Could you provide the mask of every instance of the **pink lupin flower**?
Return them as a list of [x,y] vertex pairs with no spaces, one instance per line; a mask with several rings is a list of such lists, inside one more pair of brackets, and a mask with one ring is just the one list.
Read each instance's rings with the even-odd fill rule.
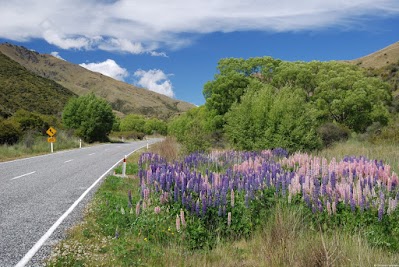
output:
[[327,201],[327,211],[330,216],[331,216],[332,212],[330,201]]
[[136,205],[136,215],[138,216],[140,213],[140,203],[139,201]]
[[176,229],[179,233],[180,229],[180,220],[179,215],[176,215]]
[[157,205],[154,209],[155,214],[159,214],[161,210],[162,209],[158,206]]
[[332,213],[335,214],[336,214],[336,203],[334,200],[332,203]]
[[228,216],[227,221],[228,226],[232,225],[231,224],[231,212],[228,212]]
[[185,228],[186,224],[186,223],[183,209],[180,210],[180,215],[181,223]]
[[234,208],[235,200],[235,196],[234,191],[235,190],[231,189],[231,207]]

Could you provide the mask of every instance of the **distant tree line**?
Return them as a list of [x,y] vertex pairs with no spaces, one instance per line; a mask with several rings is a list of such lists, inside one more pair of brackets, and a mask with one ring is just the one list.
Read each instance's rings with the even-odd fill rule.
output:
[[12,145],[24,138],[28,134],[31,136],[46,136],[46,131],[51,125],[60,129],[68,129],[76,136],[82,138],[85,142],[108,141],[108,137],[111,131],[119,132],[123,130],[127,137],[141,138],[147,135],[156,134],[167,135],[167,125],[164,121],[154,118],[146,118],[140,115],[131,114],[119,119],[114,114],[111,105],[103,99],[95,96],[94,94],[90,94],[71,98],[66,104],[62,113],[62,118],[50,115],[44,115],[36,112],[32,112],[21,109],[16,112],[11,116],[7,118],[0,117],[0,144],[7,144]]
[[189,151],[206,149],[213,145],[227,142],[229,146],[240,149],[249,150],[282,147],[291,151],[319,149],[346,138],[352,133],[359,134],[365,133],[371,128],[380,128],[388,125],[394,114],[392,108],[392,93],[389,84],[376,77],[370,77],[364,69],[341,62],[287,62],[268,57],[244,59],[230,58],[220,60],[218,64],[218,72],[213,80],[206,83],[203,92],[206,102],[204,106],[199,107],[173,119],[169,126],[169,132],[185,145]]

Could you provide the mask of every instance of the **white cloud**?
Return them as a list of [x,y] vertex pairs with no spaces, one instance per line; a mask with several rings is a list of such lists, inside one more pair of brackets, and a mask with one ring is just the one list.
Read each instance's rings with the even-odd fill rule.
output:
[[33,38],[43,38],[48,42],[64,49],[100,49],[118,51],[135,54],[145,53],[155,56],[165,56],[164,52],[157,51],[167,48],[177,49],[190,44],[191,40],[187,36],[204,33],[248,30],[271,31],[276,32],[321,29],[327,27],[339,27],[343,29],[350,27],[358,27],[364,19],[382,16],[397,16],[399,12],[399,0],[309,0],[305,1],[291,0],[253,0],[249,1],[235,0],[221,0],[217,1],[207,0],[177,0],[161,1],[157,0],[135,1],[127,0],[111,1],[105,0],[101,1],[89,0],[85,1],[75,0],[29,0],[25,1],[15,0],[3,1],[0,11],[0,37],[21,41]]
[[150,90],[158,93],[163,94],[169,97],[174,97],[174,94],[172,84],[168,77],[171,74],[167,75],[161,70],[157,69],[153,69],[146,71],[139,69],[134,74],[134,76],[138,77],[137,85],[141,86]]
[[113,78],[119,80],[123,81],[128,75],[128,71],[124,68],[120,67],[115,61],[111,59],[107,59],[106,61],[97,63],[87,63],[89,64],[83,63],[79,65],[81,66],[92,71],[102,73],[102,74]]
[[65,59],[60,56],[59,53],[60,52],[53,51],[55,52],[51,52],[50,54],[55,57],[57,58],[65,61]]

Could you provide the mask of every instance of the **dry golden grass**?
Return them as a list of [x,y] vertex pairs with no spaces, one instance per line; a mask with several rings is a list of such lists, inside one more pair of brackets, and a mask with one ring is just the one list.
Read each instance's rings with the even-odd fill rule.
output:
[[376,160],[383,160],[387,164],[389,164],[396,173],[399,173],[399,144],[384,143],[372,144],[374,143],[355,141],[357,140],[351,140],[342,143],[338,143],[329,148],[322,150],[321,152],[315,153],[316,155],[330,159],[334,157],[338,160],[342,159],[345,156],[364,156],[369,159]]
[[348,62],[352,64],[358,65],[365,68],[381,68],[394,63],[397,63],[399,59],[399,42],[397,42],[369,55],[362,57],[361,58],[349,61]]

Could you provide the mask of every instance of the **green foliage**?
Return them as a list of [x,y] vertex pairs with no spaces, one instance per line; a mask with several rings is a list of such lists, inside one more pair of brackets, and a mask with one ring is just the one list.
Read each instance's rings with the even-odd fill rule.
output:
[[69,98],[75,96],[75,94],[53,81],[39,76],[32,73],[20,65],[0,52],[0,115],[7,118],[19,109],[23,109],[32,112],[37,112],[43,114],[47,114],[58,115],[62,110]]
[[0,144],[6,144],[11,145],[17,142],[21,136],[23,134],[22,133],[19,126],[17,122],[9,120],[5,120],[0,118]]
[[226,116],[226,124],[225,126],[226,134],[231,142],[238,148],[248,150],[268,148],[283,147],[291,151],[313,149],[320,147],[320,141],[316,132],[317,122],[313,111],[310,106],[306,102],[306,95],[299,89],[294,89],[289,87],[283,88],[277,91],[268,84],[262,90],[249,92],[243,97],[241,104],[234,104],[230,112]]
[[62,118],[65,125],[67,127],[75,130],[76,135],[82,138],[87,142],[102,141],[108,140],[107,135],[111,132],[115,119],[111,106],[104,100],[95,96],[93,93],[88,95],[71,99],[65,107]]
[[157,134],[166,135],[167,131],[167,124],[163,121],[156,118],[152,118],[148,119],[140,115],[134,114],[130,114],[121,119],[119,127],[121,131],[136,131],[136,132],[145,134],[149,135],[157,133]]
[[318,134],[319,134],[324,146],[327,147],[331,145],[335,142],[347,140],[350,134],[350,132],[348,128],[342,126],[335,123],[328,122],[320,126],[317,130]]
[[201,107],[195,108],[173,119],[168,126],[168,133],[176,138],[180,142],[182,143],[186,152],[204,151],[210,148],[212,144],[211,141],[217,140],[218,131],[216,131],[222,127],[221,116],[215,114],[215,111],[210,111],[204,106]]
[[347,133],[334,131],[335,136],[327,133],[325,125],[337,124],[350,131],[361,133],[365,132],[371,125],[376,124],[383,126],[387,125],[391,116],[389,112],[392,101],[392,97],[389,86],[380,79],[370,77],[359,67],[337,62],[285,62],[267,57],[262,58],[238,59],[220,59],[218,66],[219,74],[215,75],[215,79],[206,84],[203,91],[206,101],[205,106],[210,110],[221,116],[220,121],[230,142],[237,148],[250,150],[255,149],[282,147],[292,150],[308,150],[319,148],[322,144],[327,145],[344,137]]
[[[215,80],[207,82],[204,86],[203,94],[206,100],[207,109],[216,111],[216,115],[224,115],[230,108],[233,103],[240,102],[241,96],[244,95],[248,88],[249,84],[254,77],[260,77],[260,72],[268,73],[272,73],[276,67],[280,62],[279,60],[275,60],[270,57],[265,57],[261,58],[252,58],[247,60],[232,58],[221,59],[218,64],[219,74],[215,75]],[[268,75],[263,78],[268,79],[270,75]]]
[[49,128],[50,124],[46,121],[44,119],[40,114],[34,112],[30,112],[25,110],[17,110],[19,111],[15,112],[11,119],[19,123],[20,127],[21,130],[25,132],[26,131],[30,130],[40,132],[40,133],[44,132]]
[[120,126],[120,130],[123,131],[129,131],[144,132],[144,129],[145,119],[143,116],[135,114],[130,114],[121,119]]
[[144,126],[144,132],[148,135],[155,134],[166,135],[167,133],[167,123],[163,121],[156,118],[146,119]]

